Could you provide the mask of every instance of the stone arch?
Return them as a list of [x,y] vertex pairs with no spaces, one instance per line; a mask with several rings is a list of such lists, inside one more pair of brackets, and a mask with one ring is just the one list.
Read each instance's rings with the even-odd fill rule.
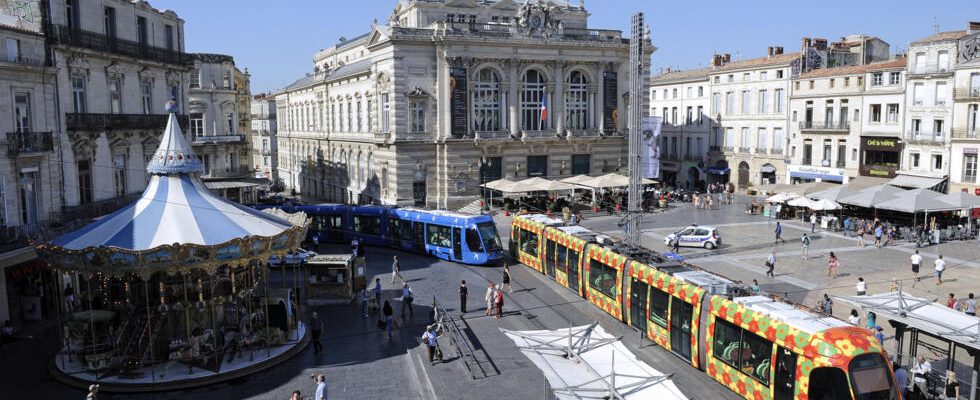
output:
[[518,82],[524,83],[528,72],[533,70],[540,74],[544,77],[544,84],[553,84],[555,80],[550,68],[543,64],[537,63],[533,63],[526,66],[520,70],[517,77]]

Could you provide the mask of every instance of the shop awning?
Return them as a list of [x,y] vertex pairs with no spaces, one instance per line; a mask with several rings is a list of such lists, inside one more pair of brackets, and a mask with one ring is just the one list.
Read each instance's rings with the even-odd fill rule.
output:
[[761,166],[760,172],[765,173],[775,173],[776,171],[776,167],[772,165],[768,164]]
[[790,175],[791,178],[812,179],[820,179],[824,181],[832,181],[843,182],[843,176],[838,175],[824,174],[814,172],[792,171],[791,170]]
[[727,167],[714,166],[707,169],[707,173],[717,175],[725,175],[729,173],[731,168]]
[[850,180],[845,186],[846,188],[858,191],[874,186],[878,186],[886,184],[890,180],[886,178],[882,178],[863,176],[859,176],[855,178]]
[[904,188],[915,189],[932,188],[942,183],[946,178],[941,178],[910,175],[899,175],[887,182],[890,185]]

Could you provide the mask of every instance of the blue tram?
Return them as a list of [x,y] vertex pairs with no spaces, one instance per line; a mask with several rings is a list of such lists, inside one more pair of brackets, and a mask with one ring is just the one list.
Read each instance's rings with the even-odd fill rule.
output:
[[309,239],[315,236],[319,242],[346,243],[356,239],[362,244],[389,247],[431,255],[441,259],[475,265],[500,264],[503,260],[502,246],[492,217],[485,215],[475,215],[445,211],[371,205],[357,206],[341,204],[317,204],[313,205],[291,205],[273,206],[290,213],[304,212],[312,219],[308,232]]

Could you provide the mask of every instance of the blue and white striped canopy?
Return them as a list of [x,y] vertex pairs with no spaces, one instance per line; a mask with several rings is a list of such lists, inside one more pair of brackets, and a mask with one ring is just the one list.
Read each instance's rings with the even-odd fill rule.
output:
[[[77,250],[105,246],[139,251],[152,249],[159,246],[176,244],[218,245],[237,238],[252,236],[272,237],[282,233],[293,227],[288,221],[235,203],[209,192],[195,172],[199,162],[184,139],[172,114],[155,159],[148,168],[152,176],[147,188],[136,202],[105,217],[79,230],[55,239],[50,243],[69,250]],[[180,160],[168,156],[172,154],[181,154]],[[162,153],[165,158],[159,158]]]

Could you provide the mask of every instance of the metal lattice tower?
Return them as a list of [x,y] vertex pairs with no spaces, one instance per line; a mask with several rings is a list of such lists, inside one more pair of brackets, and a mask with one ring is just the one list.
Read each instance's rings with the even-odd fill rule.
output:
[[641,127],[643,111],[644,83],[646,79],[644,56],[645,27],[643,13],[635,13],[632,18],[632,26],[630,44],[629,97],[628,127],[629,133],[628,166],[629,183],[628,192],[628,207],[624,222],[625,236],[627,243],[638,247],[640,239],[639,222],[642,201],[641,184],[642,177],[641,168]]

